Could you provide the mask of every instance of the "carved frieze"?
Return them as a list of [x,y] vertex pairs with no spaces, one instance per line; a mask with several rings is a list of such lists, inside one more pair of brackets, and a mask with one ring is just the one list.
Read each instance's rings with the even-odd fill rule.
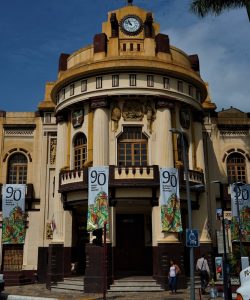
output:
[[126,101],[124,104],[123,108],[122,115],[125,121],[142,121],[144,115],[144,111],[143,106],[140,102],[134,101]]
[[107,108],[109,105],[107,98],[103,97],[104,98],[92,98],[90,103],[91,103],[90,105],[91,109],[103,108]]

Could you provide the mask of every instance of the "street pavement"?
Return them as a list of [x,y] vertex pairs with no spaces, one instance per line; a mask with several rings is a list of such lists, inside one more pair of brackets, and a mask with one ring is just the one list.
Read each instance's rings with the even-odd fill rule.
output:
[[[82,294],[70,292],[71,293],[50,292],[52,291],[47,290],[45,284],[33,284],[29,285],[8,287],[5,287],[5,289],[0,296],[0,299],[7,300],[65,300],[99,300],[103,299],[103,294]],[[164,299],[173,300],[186,300],[190,299],[189,294],[189,290],[179,290],[177,293],[172,295],[169,291],[159,292],[148,292],[134,293],[130,292],[126,293],[108,293],[106,297],[109,300],[132,300],[130,299],[139,300],[166,300]],[[202,295],[200,299],[198,288],[196,291],[196,300],[203,300],[210,299],[209,295]],[[224,299],[219,297],[215,299]]]

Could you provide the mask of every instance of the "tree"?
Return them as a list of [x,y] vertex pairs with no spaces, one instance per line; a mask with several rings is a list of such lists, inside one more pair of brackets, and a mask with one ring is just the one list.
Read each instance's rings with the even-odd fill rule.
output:
[[209,14],[218,15],[222,13],[222,11],[232,9],[245,7],[247,11],[249,19],[250,21],[250,0],[193,0],[190,7],[191,11],[201,17],[204,17]]

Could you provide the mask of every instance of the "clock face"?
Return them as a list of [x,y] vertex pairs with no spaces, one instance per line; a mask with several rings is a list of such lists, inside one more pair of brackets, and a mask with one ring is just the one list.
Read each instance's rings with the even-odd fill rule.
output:
[[130,35],[135,35],[139,34],[139,33],[142,29],[142,22],[139,17],[135,16],[126,16],[122,19],[121,24],[121,28],[124,33]]

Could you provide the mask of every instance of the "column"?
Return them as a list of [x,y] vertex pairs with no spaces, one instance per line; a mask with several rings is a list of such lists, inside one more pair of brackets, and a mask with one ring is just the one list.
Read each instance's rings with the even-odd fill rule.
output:
[[59,176],[61,168],[65,167],[67,163],[67,142],[68,144],[67,137],[68,137],[67,130],[67,124],[66,119],[64,115],[59,115],[61,116],[57,116],[57,123],[58,121],[57,130],[57,141],[56,160],[55,185],[54,189],[53,210],[54,220],[56,228],[53,234],[53,242],[59,243],[59,242],[63,243],[64,236],[63,233],[63,223],[64,213],[63,204],[61,199],[61,195],[58,191],[59,187]]
[[91,108],[95,108],[94,112],[93,121],[93,166],[102,166],[109,165],[109,112],[107,108],[107,100],[104,98],[100,99],[95,99],[91,104]]
[[[157,111],[155,123],[156,129],[156,140],[155,147],[156,149],[154,162],[160,167],[174,167],[173,148],[173,142],[172,133],[169,131],[172,127],[171,112],[171,108],[173,108],[173,103],[163,100],[159,100],[156,104]],[[153,208],[152,214],[153,236],[153,246],[156,246],[159,242],[161,243],[178,242],[177,234],[173,233],[161,233],[161,224],[160,205]]]

